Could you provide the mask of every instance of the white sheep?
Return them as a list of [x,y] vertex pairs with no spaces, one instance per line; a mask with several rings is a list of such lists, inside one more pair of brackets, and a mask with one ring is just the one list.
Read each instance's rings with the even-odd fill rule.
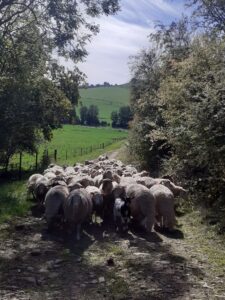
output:
[[174,227],[176,222],[174,207],[174,196],[170,189],[165,186],[160,184],[157,184],[150,188],[150,191],[153,195],[156,201],[156,217],[157,219],[160,223],[160,227],[163,228],[163,227],[167,228],[171,231]]
[[86,189],[87,193],[88,192],[91,197],[93,204],[93,212],[95,215],[95,223],[96,221],[96,216],[98,216],[102,217],[103,215],[103,196],[99,188],[98,188],[94,186],[90,186],[86,187]]
[[37,180],[41,179],[42,177],[43,179],[43,175],[39,174],[34,174],[30,176],[27,182],[27,186],[28,192],[32,193],[33,195],[34,190]]
[[173,183],[170,180],[166,179],[168,180],[162,182],[163,186],[164,185],[171,190],[174,196],[174,197],[178,197],[178,196],[182,198],[186,199],[188,194],[188,191],[180,186],[178,186]]
[[63,205],[67,198],[69,194],[69,189],[65,186],[55,186],[48,191],[45,197],[44,204],[45,208],[45,212],[44,216],[47,222],[48,228],[50,229],[54,224],[54,222],[59,220],[62,221],[63,215]]
[[69,226],[72,230],[76,228],[76,236],[77,240],[80,240],[80,236],[81,224],[88,220],[91,220],[91,218],[93,206],[91,198],[89,194],[86,190],[82,188],[82,189],[73,190],[69,195],[64,203],[64,214],[65,220]]
[[43,204],[45,197],[50,187],[49,182],[49,180],[45,177],[44,177],[37,180],[34,189],[34,196],[39,205]]
[[131,202],[130,207],[131,211],[131,215],[134,219],[134,220],[138,222],[146,228],[148,232],[152,232],[155,221],[155,199],[151,192],[150,193],[149,189],[142,185],[138,184],[131,184],[126,187],[126,197],[130,199]]

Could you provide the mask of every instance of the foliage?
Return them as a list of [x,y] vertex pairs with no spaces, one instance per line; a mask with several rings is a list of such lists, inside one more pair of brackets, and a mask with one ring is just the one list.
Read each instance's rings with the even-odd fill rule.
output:
[[41,46],[38,30],[34,27],[19,33],[15,38],[14,42],[7,40],[4,45],[0,48],[1,56],[1,60],[0,65],[1,69],[0,84],[1,82],[0,97],[0,135],[1,141],[0,150],[1,162],[7,167],[10,157],[15,153],[21,151],[33,152],[42,138],[47,139],[51,139],[51,129],[60,126],[62,119],[67,116],[71,106],[69,101],[61,91],[48,79],[43,76],[46,70],[45,61],[47,54]]
[[84,76],[76,67],[68,71],[55,60],[56,54],[65,60],[70,58],[74,62],[82,61],[86,54],[85,46],[93,34],[98,33],[98,27],[91,21],[102,14],[107,15],[114,14],[119,9],[118,0],[109,1],[103,0],[86,1],[62,0],[56,1],[48,0],[44,1],[34,0],[9,0],[0,2],[0,136],[1,140],[0,151],[0,164],[7,168],[10,158],[16,153],[21,151],[34,152],[43,139],[48,140],[52,138],[52,129],[60,127],[62,123],[75,122],[76,116],[72,107],[78,103],[79,94],[78,87]]
[[132,58],[132,63],[131,68],[133,75],[131,82],[131,102],[135,116],[132,129],[130,136],[131,151],[135,156],[139,155],[141,160],[145,167],[149,168],[158,177],[161,165],[163,160],[171,156],[171,150],[172,146],[169,142],[167,136],[167,125],[161,113],[166,109],[166,103],[159,101],[159,92],[161,83],[167,75],[174,73],[173,65],[187,56],[189,52],[189,47],[190,39],[188,34],[189,30],[188,20],[184,18],[177,23],[173,23],[169,26],[158,25],[158,30],[149,36],[153,46],[148,50],[143,50],[136,56]]
[[216,206],[225,206],[224,189],[225,137],[224,116],[225,102],[224,86],[225,82],[224,61],[225,42],[224,38],[213,31],[209,33],[192,34],[186,18],[176,24],[172,23],[169,27],[162,26],[150,37],[154,46],[143,52],[133,59],[133,78],[131,82],[132,92],[132,106],[134,110],[134,119],[130,139],[130,151],[137,156],[144,166],[149,168],[154,176],[168,174],[188,185],[191,191],[195,191],[198,196],[198,200],[204,200],[205,205]]
[[114,0],[110,1],[106,0],[94,0],[90,1],[84,0],[59,0],[55,1],[51,0],[46,0],[42,1],[38,0],[8,0],[0,2],[0,26],[2,38],[9,37],[14,38],[14,34],[22,29],[27,28],[34,24],[36,26],[43,37],[47,37],[47,44],[57,51],[59,55],[67,58],[71,58],[74,61],[80,61],[87,53],[84,46],[90,39],[92,34],[96,34],[98,31],[98,26],[90,20],[101,15],[106,15],[115,14],[119,8],[118,0]]
[[188,0],[187,3],[191,6],[193,6],[194,10],[193,16],[195,17],[195,21],[197,26],[201,25],[207,30],[212,30],[219,31],[220,35],[222,30],[223,34],[225,31],[225,2],[222,0]]
[[80,109],[80,124],[82,125],[95,126],[99,126],[100,124],[98,116],[99,113],[98,108],[96,105],[90,105],[89,107],[83,106]]
[[132,114],[131,110],[129,106],[122,106],[121,108],[120,106],[119,112],[114,111],[111,113],[112,127],[116,127],[123,128],[127,129],[129,127],[129,123],[132,119]]

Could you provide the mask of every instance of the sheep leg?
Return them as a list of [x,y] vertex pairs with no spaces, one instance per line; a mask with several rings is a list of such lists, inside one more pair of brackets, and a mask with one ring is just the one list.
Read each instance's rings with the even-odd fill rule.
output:
[[76,239],[79,240],[80,240],[80,236],[81,224],[77,224],[76,233]]
[[155,220],[154,216],[148,216],[146,219],[146,228],[148,232],[153,232],[153,228],[155,221]]

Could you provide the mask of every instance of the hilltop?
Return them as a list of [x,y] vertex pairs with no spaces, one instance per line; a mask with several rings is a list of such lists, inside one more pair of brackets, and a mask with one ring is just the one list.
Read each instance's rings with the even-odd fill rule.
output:
[[97,105],[99,109],[99,118],[102,122],[103,121],[111,122],[110,115],[111,117],[111,112],[117,110],[122,106],[129,105],[130,93],[130,89],[128,84],[124,84],[124,85],[105,87],[99,87],[83,89],[80,89],[80,97],[78,109],[78,113],[79,113],[80,105],[81,103],[86,106],[90,106],[92,104]]

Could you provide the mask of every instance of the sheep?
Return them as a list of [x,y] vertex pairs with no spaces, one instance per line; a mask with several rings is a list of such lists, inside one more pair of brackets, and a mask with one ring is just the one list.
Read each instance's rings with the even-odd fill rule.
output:
[[52,172],[48,172],[44,174],[44,177],[48,179],[51,179],[56,178],[56,174]]
[[131,184],[126,187],[126,196],[131,199],[130,200],[131,202],[130,207],[131,211],[131,215],[134,219],[136,221],[140,223],[146,228],[148,232],[152,232],[153,230],[153,226],[155,222],[155,201],[154,197],[151,192],[147,188],[142,185],[138,184]]
[[34,174],[30,176],[27,182],[27,186],[28,192],[29,192],[33,194],[36,182],[40,179],[43,178],[43,175],[39,174]]
[[137,183],[135,179],[136,178],[130,177],[123,177],[123,175],[120,179],[120,185],[125,186],[129,185],[130,184],[136,184]]
[[103,178],[102,183],[100,187],[101,193],[105,196],[107,196],[111,194],[113,189],[113,184],[111,179],[104,179]]
[[111,170],[112,169],[108,169],[104,171],[106,172],[103,173],[103,179],[108,179],[113,180],[113,174]]
[[83,187],[80,183],[76,182],[71,182],[68,186],[68,188],[70,192],[77,189],[83,188]]
[[156,201],[156,215],[157,219],[160,223],[160,227],[163,228],[163,227],[167,228],[171,231],[173,229],[176,222],[175,216],[174,205],[174,196],[171,190],[165,186],[161,184],[157,184],[150,188],[150,191],[153,195]]
[[106,155],[101,155],[98,157],[98,161],[104,161],[108,159],[108,156]]
[[91,218],[93,206],[91,198],[87,191],[85,189],[81,188],[82,189],[73,190],[69,195],[65,201],[64,204],[64,215],[66,223],[70,226],[71,229],[75,229],[76,226],[76,236],[77,240],[80,240],[80,236],[81,224],[85,222],[86,220],[90,220]]
[[148,177],[135,177],[137,183],[140,184],[144,185],[145,187],[150,188],[154,185],[156,184],[156,180],[154,178]]
[[67,167],[65,170],[66,175],[75,175],[75,171],[73,167]]
[[100,187],[102,183],[103,177],[103,175],[101,174],[97,175],[93,180],[94,180],[94,184],[96,187]]
[[52,187],[60,185],[61,186],[67,186],[66,182],[65,182],[63,177],[59,176],[56,177],[51,179],[50,179],[48,184]]
[[93,204],[93,212],[95,215],[95,222],[96,220],[96,216],[104,217],[103,216],[103,197],[101,193],[100,189],[94,186],[88,186],[87,188],[86,186],[86,191],[90,194]]
[[50,186],[49,185],[49,180],[45,177],[38,179],[35,185],[34,190],[34,196],[39,205],[42,205],[44,201],[46,193],[48,192]]
[[85,176],[83,177],[76,182],[79,183],[85,188],[88,186],[94,186],[94,180],[89,176]]
[[173,183],[170,180],[166,179],[168,180],[164,179],[166,180],[161,183],[171,190],[175,198],[176,197],[180,197],[186,199],[188,194],[188,191],[180,186],[178,186]]
[[124,232],[127,231],[128,231],[128,227],[130,220],[131,213],[130,204],[130,199],[128,198],[116,198],[114,204],[113,212],[114,220],[117,232],[119,230]]
[[62,221],[63,215],[63,205],[67,198],[69,194],[69,189],[65,186],[55,186],[50,189],[46,194],[44,202],[45,210],[44,216],[47,222],[48,228],[49,229],[53,228],[54,222],[59,220]]

